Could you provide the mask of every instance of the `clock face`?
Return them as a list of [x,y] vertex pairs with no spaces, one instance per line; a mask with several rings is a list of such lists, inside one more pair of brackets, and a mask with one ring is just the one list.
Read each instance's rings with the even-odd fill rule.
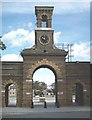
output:
[[44,45],[48,44],[49,43],[49,39],[47,35],[42,35],[40,38],[40,43]]

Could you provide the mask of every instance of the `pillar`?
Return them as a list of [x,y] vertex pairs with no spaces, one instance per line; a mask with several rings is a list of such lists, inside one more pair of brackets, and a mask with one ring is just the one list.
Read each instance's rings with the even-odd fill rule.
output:
[[32,90],[32,80],[27,80],[23,82],[23,101],[22,106],[25,107],[31,107],[32,103],[32,93],[33,95]]

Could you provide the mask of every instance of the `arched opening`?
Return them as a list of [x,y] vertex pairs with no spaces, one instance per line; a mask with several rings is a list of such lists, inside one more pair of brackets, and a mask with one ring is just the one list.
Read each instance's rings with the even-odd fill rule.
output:
[[47,26],[48,28],[47,23],[47,15],[42,15],[42,27],[46,28]]
[[74,105],[83,105],[83,85],[81,83],[77,83],[73,86],[73,90],[72,101]]
[[48,66],[41,66],[35,70],[33,74],[33,86],[32,84],[33,88],[33,101],[34,105],[38,105],[40,102],[40,104],[46,102],[46,104],[49,108],[49,106],[53,106],[54,104],[54,107],[57,100],[57,86],[56,88],[57,84],[57,79],[56,74],[53,69]]
[[45,28],[46,28],[46,23],[47,25],[46,21],[42,21],[42,27]]
[[17,98],[17,96],[16,85],[12,83],[8,84],[5,86],[5,101],[6,107],[16,106]]

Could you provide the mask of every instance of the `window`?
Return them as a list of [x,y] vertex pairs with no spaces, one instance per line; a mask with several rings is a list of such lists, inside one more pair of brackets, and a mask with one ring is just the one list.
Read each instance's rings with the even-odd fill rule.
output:
[[46,27],[46,21],[44,22],[42,22],[42,27]]

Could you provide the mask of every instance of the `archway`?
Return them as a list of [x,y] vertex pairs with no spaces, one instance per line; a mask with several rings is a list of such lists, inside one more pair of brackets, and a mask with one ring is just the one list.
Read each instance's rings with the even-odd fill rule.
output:
[[[39,66],[38,69],[37,67],[33,73],[33,78],[32,76],[33,80],[33,86],[32,84],[33,88],[33,100],[34,104],[38,103],[42,103],[46,102],[47,106],[50,107],[48,106],[53,106],[54,104],[54,107],[57,100],[57,86],[56,88],[57,84],[57,79],[56,74],[53,68],[49,66],[45,65],[41,65],[43,66]],[[38,83],[38,87],[37,85]],[[36,87],[38,88],[35,88]]]
[[[54,73],[55,77],[55,103],[56,103],[55,105],[57,106],[66,105],[66,82],[65,77],[63,73],[63,66],[60,66],[55,63],[53,62],[55,61],[51,61],[47,59],[43,59],[35,62],[34,60],[34,64],[33,62],[31,66],[31,64],[32,63],[28,64],[28,68],[26,68],[24,69],[28,71],[27,72],[26,71],[24,76],[23,80],[24,78],[23,87],[23,101],[22,106],[26,106],[30,107],[29,106],[33,107],[33,76],[36,70],[40,68],[47,68],[49,69]],[[25,93],[26,95],[28,97],[25,97]]]
[[6,107],[12,106],[16,106],[17,102],[17,98],[16,100],[17,96],[17,94],[16,85],[12,83],[10,83],[6,85],[5,88],[5,103]]
[[73,90],[72,101],[75,105],[83,105],[83,85],[81,83],[77,83],[73,86]]

